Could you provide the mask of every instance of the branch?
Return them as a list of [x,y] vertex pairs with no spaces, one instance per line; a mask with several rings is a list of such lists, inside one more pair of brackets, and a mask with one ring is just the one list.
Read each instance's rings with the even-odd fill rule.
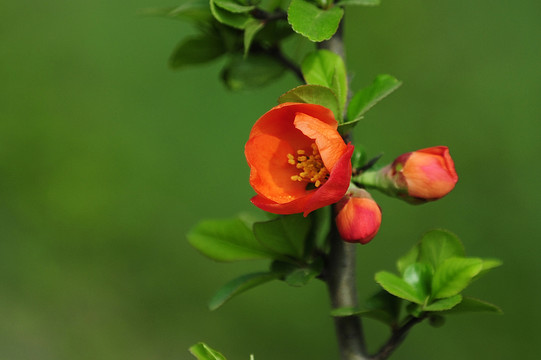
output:
[[302,72],[299,66],[286,57],[277,45],[269,50],[268,51],[269,55],[270,55],[276,59],[281,63],[288,69],[293,72],[296,77],[303,83],[305,82]]
[[255,8],[255,9],[250,12],[250,13],[253,17],[257,19],[269,21],[280,20],[287,20],[287,13],[284,11],[278,10],[271,13],[266,11],[259,8]]
[[[331,248],[329,256],[325,265],[324,279],[327,284],[332,308],[351,307],[356,307],[358,302],[357,298],[356,279],[356,244],[347,243],[341,239],[338,235],[337,229],[333,226],[330,236]],[[361,322],[358,316],[334,317],[335,329],[342,360],[367,360],[364,336]]]
[[417,324],[423,321],[426,317],[424,314],[420,317],[412,317],[403,325],[397,329],[393,331],[391,336],[388,340],[380,349],[375,355],[370,358],[372,360],[384,360],[388,358],[398,347],[405,339],[412,327]]
[[[332,229],[329,235],[331,248],[325,265],[324,274],[330,297],[332,308],[351,307],[356,307],[358,303],[356,283],[356,250],[357,244],[348,243],[342,240],[339,235],[335,225],[333,225]],[[358,316],[337,317],[334,318],[335,328],[340,352],[342,360],[368,360],[363,329],[361,320]],[[345,53],[343,41],[343,19],[337,31],[334,36],[330,39],[317,44],[318,49],[326,49],[332,51],[340,56],[345,60]],[[344,140],[347,142],[351,141],[351,134],[348,134]],[[334,224],[334,218],[331,222]]]

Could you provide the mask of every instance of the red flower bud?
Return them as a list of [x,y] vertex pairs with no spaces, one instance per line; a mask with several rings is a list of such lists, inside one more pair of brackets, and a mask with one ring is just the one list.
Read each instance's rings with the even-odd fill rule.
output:
[[353,150],[353,145],[346,145],[337,130],[338,125],[331,110],[319,105],[300,103],[285,103],[271,109],[254,124],[245,147],[245,153],[250,169],[250,184],[257,193],[251,200],[257,207],[266,211],[278,214],[304,213],[305,216],[313,210],[338,202],[348,189],[351,178],[351,158]]
[[335,219],[338,230],[342,239],[348,242],[358,242],[364,245],[374,238],[378,231],[381,223],[381,211],[378,205],[367,191],[363,189],[354,188],[349,190],[346,194],[335,206],[335,210],[337,214]]
[[404,154],[395,159],[388,169],[387,175],[393,179],[398,189],[402,190],[407,194],[406,199],[414,202],[436,200],[448,194],[454,187],[458,180],[453,161],[450,155],[448,147],[444,146],[436,146]]

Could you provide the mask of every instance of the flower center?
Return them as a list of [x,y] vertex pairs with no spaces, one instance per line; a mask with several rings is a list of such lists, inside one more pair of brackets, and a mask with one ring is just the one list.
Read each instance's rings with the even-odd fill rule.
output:
[[327,180],[329,173],[322,160],[317,147],[315,143],[312,143],[312,154],[308,155],[305,150],[296,150],[297,158],[292,154],[287,154],[288,163],[300,170],[299,174],[291,176],[291,181],[305,181],[309,183],[313,183],[316,188],[323,184]]

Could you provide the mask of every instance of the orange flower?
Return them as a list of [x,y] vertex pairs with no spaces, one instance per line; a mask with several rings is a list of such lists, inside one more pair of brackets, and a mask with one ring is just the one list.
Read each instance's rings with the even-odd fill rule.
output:
[[335,206],[335,210],[337,214],[335,219],[338,230],[342,239],[348,242],[358,242],[362,244],[366,244],[374,238],[378,231],[381,224],[382,217],[380,208],[367,191],[363,189],[354,188],[349,190],[343,198]]
[[412,197],[411,201],[426,201],[439,199],[449,193],[454,187],[458,180],[453,161],[450,155],[448,147],[444,146],[437,146],[404,154],[396,158],[388,170],[388,176],[393,178],[398,188],[404,189],[410,197]]
[[346,145],[337,130],[338,125],[331,110],[319,105],[300,103],[284,103],[273,108],[262,116],[254,125],[245,148],[245,153],[250,169],[250,184],[257,193],[251,200],[254,205],[270,213],[283,214],[304,213],[305,216],[316,209],[332,204],[340,200],[347,190],[351,179],[351,158],[354,146]]

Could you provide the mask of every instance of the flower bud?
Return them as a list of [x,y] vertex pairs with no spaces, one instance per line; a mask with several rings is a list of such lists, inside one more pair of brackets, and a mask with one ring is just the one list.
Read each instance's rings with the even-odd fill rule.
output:
[[458,180],[453,161],[450,155],[448,147],[444,146],[436,146],[404,154],[395,159],[391,165],[381,170],[385,171],[387,176],[392,180],[401,195],[405,200],[416,203],[427,201],[436,200],[448,194],[454,187]]
[[341,200],[335,205],[336,217],[335,219],[338,230],[342,239],[348,242],[365,244],[374,238],[378,231],[381,223],[381,210],[377,204],[366,190],[351,187]]

